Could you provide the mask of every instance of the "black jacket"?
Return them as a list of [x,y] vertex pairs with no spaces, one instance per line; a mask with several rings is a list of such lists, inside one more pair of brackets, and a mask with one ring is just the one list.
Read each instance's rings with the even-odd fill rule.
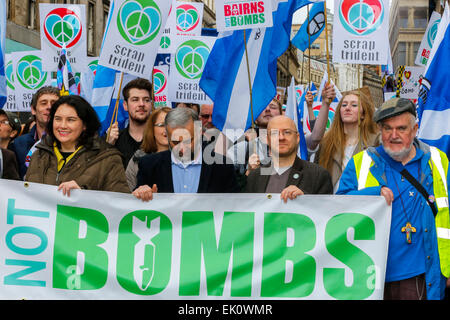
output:
[[[331,181],[331,177],[328,171],[318,165],[301,159],[297,157],[294,162],[285,187],[291,185],[295,185],[305,193],[303,194],[333,194],[333,186]],[[270,175],[261,175],[261,168],[258,168],[250,173],[247,179],[246,192],[249,193],[265,193],[265,191],[269,181]],[[281,193],[282,189],[278,192]]]
[[[159,193],[174,193],[172,172],[171,151],[168,150],[157,153],[148,154],[139,159],[137,179],[137,187],[143,185],[147,185],[151,187],[156,183]],[[202,164],[199,184],[197,193],[236,193],[240,191],[237,181],[233,164],[225,164],[225,158],[223,158],[223,164],[214,163],[209,165],[202,159]]]

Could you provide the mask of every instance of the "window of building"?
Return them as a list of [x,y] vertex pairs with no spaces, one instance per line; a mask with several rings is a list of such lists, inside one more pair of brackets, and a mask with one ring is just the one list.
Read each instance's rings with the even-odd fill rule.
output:
[[320,44],[318,43],[312,43],[310,47],[312,49],[320,49]]
[[28,19],[27,23],[29,27],[29,28],[34,29],[36,24],[36,0],[29,0],[28,3]]
[[428,11],[427,13],[427,8],[415,8],[414,13],[414,27],[417,28],[424,28],[424,30],[427,26],[428,20],[427,22],[427,17]]
[[400,42],[398,43],[397,54],[397,66],[404,65],[406,64],[406,43],[404,42]]
[[95,36],[94,38],[95,32],[95,7],[94,3],[90,2],[88,2],[88,17],[87,22],[88,26],[87,39],[87,47],[88,53],[92,55],[94,54],[95,42]]
[[399,22],[400,28],[407,28],[408,26],[408,8],[400,8],[399,11]]

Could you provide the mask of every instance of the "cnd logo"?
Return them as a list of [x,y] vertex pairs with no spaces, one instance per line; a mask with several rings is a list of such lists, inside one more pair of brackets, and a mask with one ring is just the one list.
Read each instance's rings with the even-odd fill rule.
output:
[[255,37],[254,39],[257,40],[261,37],[261,30],[259,27],[256,32]]

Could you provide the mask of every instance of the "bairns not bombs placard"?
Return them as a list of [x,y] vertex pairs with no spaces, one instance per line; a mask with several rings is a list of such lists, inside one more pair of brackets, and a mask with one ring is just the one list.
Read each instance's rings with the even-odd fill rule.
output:
[[200,87],[199,82],[208,58],[217,37],[196,37],[180,36],[177,38],[178,42],[175,53],[171,55],[171,60],[169,80],[170,85],[169,94],[170,101],[175,102],[180,102],[204,104],[210,104],[213,102]]
[[272,16],[272,10],[271,1],[267,0],[215,0],[216,5],[217,27],[218,31],[226,31],[264,27],[270,27],[273,25]]
[[338,63],[346,63],[386,65],[388,60],[389,45],[388,32],[389,6],[389,0],[335,0],[334,5],[335,12],[333,24],[333,62]]
[[99,64],[107,67],[140,77],[150,79],[152,74],[152,69],[160,43],[162,30],[165,26],[171,4],[171,2],[166,0],[116,0],[114,3],[113,11],[110,23],[106,33],[100,57]]
[[60,52],[64,46],[66,49],[66,56],[70,63],[73,70],[77,72],[87,72],[87,49],[86,34],[87,30],[84,5],[43,4],[39,4],[39,8],[40,12],[41,50],[45,53],[42,57],[42,66],[44,71],[56,71],[60,57]]
[[168,92],[169,84],[168,86],[169,66],[167,65],[160,65],[154,67],[153,72],[153,78],[154,100],[154,107],[167,107],[171,106],[168,97]]

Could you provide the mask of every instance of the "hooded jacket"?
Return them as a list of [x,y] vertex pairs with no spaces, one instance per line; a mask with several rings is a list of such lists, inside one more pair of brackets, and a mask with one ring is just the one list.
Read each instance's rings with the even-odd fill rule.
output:
[[49,135],[46,135],[39,144],[36,145],[36,150],[32,155],[30,164],[25,177],[25,181],[54,185],[59,185],[63,182],[74,180],[82,189],[130,193],[126,180],[125,173],[120,152],[108,144],[98,137],[95,137],[91,148],[82,147],[64,166],[58,173],[58,162],[57,157],[54,151],[53,140]]

